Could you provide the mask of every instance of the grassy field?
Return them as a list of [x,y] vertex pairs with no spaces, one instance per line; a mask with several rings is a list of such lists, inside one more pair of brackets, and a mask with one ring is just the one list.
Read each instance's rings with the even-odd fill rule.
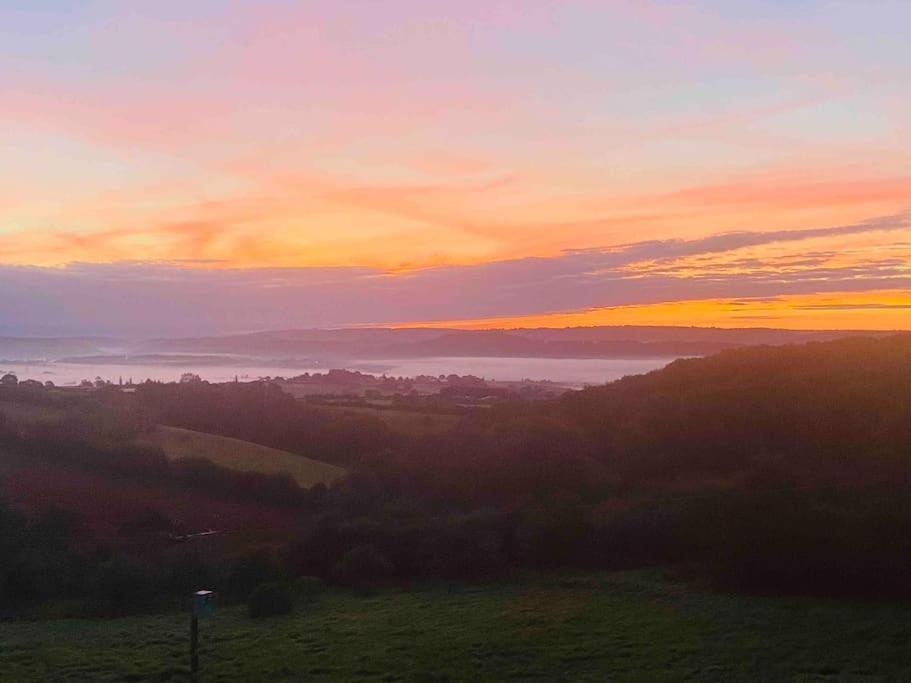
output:
[[65,416],[68,411],[64,408],[54,406],[40,405],[36,405],[15,401],[0,399],[0,412],[10,419],[16,422],[34,422],[51,418],[59,418]]
[[[910,606],[797,599],[754,598],[698,592],[645,573],[532,579],[467,587],[451,593],[444,587],[382,592],[372,597],[358,597],[346,592],[331,592],[293,616],[253,621],[238,607],[225,608],[201,625],[203,680],[274,681],[321,680],[421,681],[578,680],[603,681],[730,681],[911,680],[911,610]],[[187,680],[187,616],[176,614],[101,621],[18,622],[0,624],[0,676],[5,680]]]
[[244,471],[253,471],[270,474],[288,472],[302,487],[310,487],[322,482],[328,484],[346,474],[343,468],[283,451],[236,439],[168,426],[158,426],[149,440],[163,449],[170,459],[193,457],[205,458],[221,466]]

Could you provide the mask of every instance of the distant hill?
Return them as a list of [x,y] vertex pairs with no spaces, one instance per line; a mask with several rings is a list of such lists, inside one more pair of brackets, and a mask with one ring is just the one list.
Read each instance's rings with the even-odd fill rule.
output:
[[99,354],[105,347],[118,343],[114,340],[99,338],[40,338],[18,337],[0,337],[0,362],[5,361],[54,360],[65,356],[78,355]]
[[847,330],[801,331],[788,330],[651,326],[603,326],[595,327],[468,330],[439,328],[371,328],[282,330],[213,337],[124,340],[100,338],[28,338],[0,337],[0,370],[14,370],[18,363],[46,360],[72,363],[105,364],[221,364],[268,360],[294,367],[296,363],[343,363],[348,361],[440,357],[492,357],[634,359],[708,356],[727,349],[759,345],[780,345],[828,341],[859,336],[878,337],[896,334],[888,331],[853,331]]
[[242,354],[275,358],[307,357],[333,359],[356,358],[360,359],[409,358],[443,356],[460,356],[580,358],[654,358],[709,355],[725,349],[756,345],[778,345],[832,340],[860,336],[884,336],[895,333],[881,331],[797,331],[773,329],[741,329],[645,326],[624,326],[620,327],[600,327],[474,330],[415,328],[387,328],[320,330],[287,330],[218,337],[155,340],[142,343],[140,350],[145,352]]

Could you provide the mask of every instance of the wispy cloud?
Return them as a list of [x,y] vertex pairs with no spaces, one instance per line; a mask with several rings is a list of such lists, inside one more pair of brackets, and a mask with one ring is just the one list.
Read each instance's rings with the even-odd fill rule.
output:
[[677,267],[674,260],[696,257],[728,257],[745,248],[784,243],[797,245],[824,237],[860,237],[873,233],[897,233],[910,228],[908,215],[893,215],[852,225],[796,231],[718,235],[696,240],[647,241],[610,249],[575,249],[551,258],[534,257],[462,266],[433,267],[399,273],[366,267],[251,268],[247,269],[192,267],[185,263],[122,262],[110,264],[74,263],[62,268],[0,267],[0,331],[56,333],[96,330],[124,333],[217,332],[285,327],[308,327],[520,316],[603,307],[638,305],[736,296],[745,298],[911,288],[911,262],[898,258],[874,258],[833,268],[830,263],[833,254],[817,253],[810,259],[789,261],[786,268],[758,258],[735,260],[736,267],[713,268],[711,261],[695,269],[686,264]]
[[906,93],[911,74],[909,45],[891,28],[911,21],[907,2],[855,8],[849,3],[697,0],[688,4],[632,0],[422,2],[417,0],[306,2],[63,2],[49,12],[26,3],[1,3],[0,122],[7,134],[0,144],[0,328],[154,329],[160,327],[212,330],[518,315],[720,296],[755,297],[904,286],[910,254],[908,216],[898,213],[911,202],[911,128]]

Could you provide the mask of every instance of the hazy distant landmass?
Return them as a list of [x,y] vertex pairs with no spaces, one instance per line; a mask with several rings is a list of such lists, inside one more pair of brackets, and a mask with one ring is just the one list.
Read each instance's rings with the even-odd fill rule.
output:
[[75,338],[40,338],[0,337],[0,359],[11,361],[40,360],[65,360],[69,362],[147,362],[152,358],[163,360],[175,354],[210,362],[229,356],[277,359],[290,363],[303,360],[320,361],[446,357],[591,358],[614,359],[663,358],[709,355],[725,349],[756,345],[777,345],[831,340],[855,336],[884,336],[893,332],[839,330],[797,331],[791,330],[645,326],[468,330],[420,328],[366,328],[281,330],[222,336],[136,340],[85,337]]
[[0,359],[8,361],[19,361],[41,359],[57,359],[67,356],[98,354],[104,348],[121,343],[116,340],[86,337],[70,338],[12,337],[0,337]]
[[798,331],[774,329],[724,329],[720,328],[623,326],[619,327],[597,327],[471,330],[412,328],[387,328],[273,331],[229,336],[155,340],[142,343],[141,348],[147,352],[196,353],[228,353],[275,357],[295,356],[385,359],[448,356],[484,357],[591,358],[659,358],[708,355],[729,348],[757,345],[775,345],[832,340],[852,336],[882,336],[893,333],[882,331]]

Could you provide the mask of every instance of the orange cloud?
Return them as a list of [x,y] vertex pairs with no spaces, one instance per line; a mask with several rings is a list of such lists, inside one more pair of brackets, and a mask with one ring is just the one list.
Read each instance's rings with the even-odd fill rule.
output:
[[[474,300],[500,291],[505,312],[545,311],[665,298],[676,287],[683,298],[716,301],[721,286],[748,294],[774,287],[829,288],[847,281],[881,291],[907,276],[905,234],[805,235],[790,242],[727,244],[721,252],[676,253],[672,243],[737,231],[776,233],[858,222],[872,215],[895,214],[911,202],[908,106],[903,94],[909,59],[882,60],[879,51],[843,47],[865,33],[827,24],[835,11],[813,18],[777,6],[710,12],[682,3],[633,2],[289,3],[174,3],[163,0],[142,9],[87,8],[79,30],[57,33],[48,26],[0,55],[0,123],[29,138],[0,159],[9,186],[0,191],[0,263],[60,266],[70,262],[181,261],[201,270],[328,266],[367,267],[391,281],[422,273],[424,286],[397,295],[416,300],[446,266],[467,266],[450,272],[439,301],[472,280]],[[722,316],[721,304],[674,306],[673,316]],[[35,58],[47,46],[56,59]],[[590,248],[594,257],[571,257]]]
[[802,329],[911,330],[911,290],[877,290],[866,292],[851,292],[805,295],[786,295],[767,298],[742,298],[691,300],[645,305],[617,306],[551,314],[490,318],[486,319],[419,322],[400,326],[473,329],[600,326],[633,325],[657,325]]

